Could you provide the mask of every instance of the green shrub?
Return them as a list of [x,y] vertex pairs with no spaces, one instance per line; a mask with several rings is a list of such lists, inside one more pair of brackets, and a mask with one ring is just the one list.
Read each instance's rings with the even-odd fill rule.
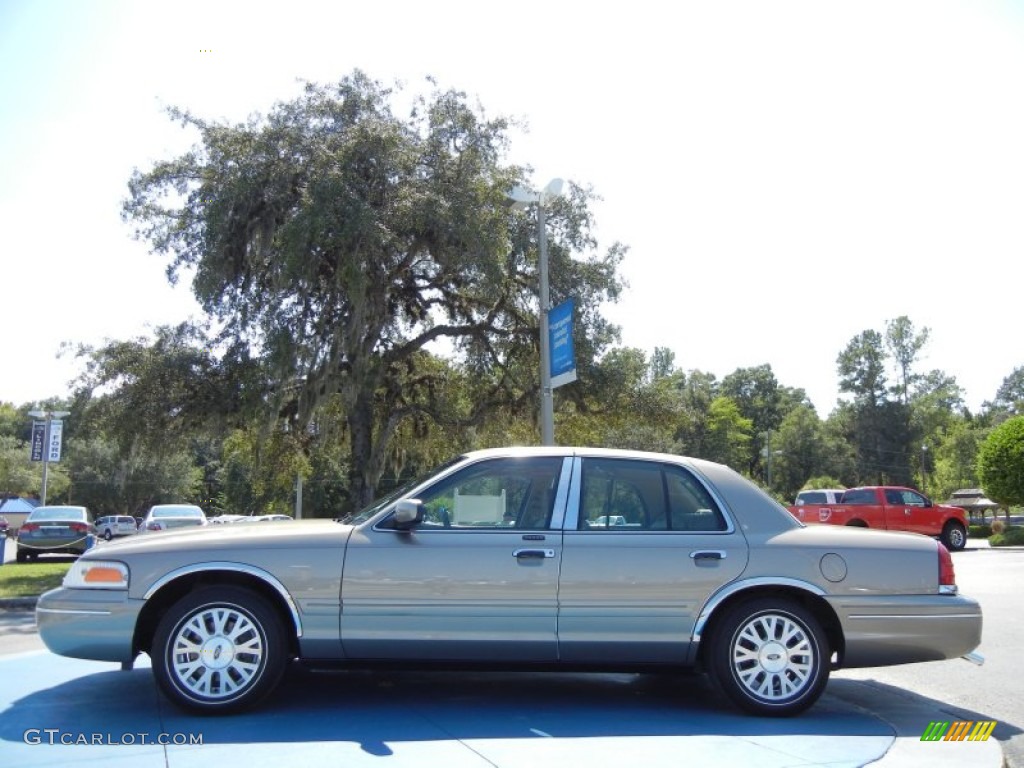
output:
[[1010,526],[1002,533],[993,534],[988,540],[991,547],[1008,546],[1024,546],[1024,527],[1018,526]]
[[979,539],[990,537],[993,533],[992,526],[988,524],[973,524],[969,526],[969,538]]

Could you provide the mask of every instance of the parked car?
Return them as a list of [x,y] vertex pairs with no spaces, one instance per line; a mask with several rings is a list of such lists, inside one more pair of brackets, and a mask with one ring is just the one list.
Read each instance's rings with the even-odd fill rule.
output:
[[[831,669],[933,661],[971,654],[981,640],[982,612],[977,602],[958,593],[950,551],[924,536],[802,524],[749,480],[721,464],[664,454],[579,448],[516,448],[469,452],[345,520],[307,520],[288,525],[227,525],[139,538],[86,554],[69,571],[62,586],[40,596],[36,616],[40,636],[52,652],[131,665],[138,654],[148,653],[160,690],[181,708],[216,714],[247,708],[271,694],[292,658],[313,666],[415,664],[529,669],[704,670],[738,707],[761,715],[791,715],[809,708],[824,691]],[[590,525],[619,515],[626,525]]]
[[140,532],[147,533],[184,527],[201,526],[206,526],[209,521],[201,508],[195,505],[183,504],[162,504],[152,506],[139,527]]
[[37,559],[41,554],[58,553],[81,555],[92,545],[89,536],[96,533],[87,508],[83,506],[39,506],[32,511],[18,530],[16,560],[21,563]]
[[802,506],[806,504],[836,504],[840,502],[845,489],[808,489],[798,492],[795,501],[795,506]]
[[806,503],[789,507],[789,511],[803,523],[840,525],[917,533],[940,538],[944,545],[952,551],[962,550],[966,546],[968,527],[966,512],[962,508],[934,503],[916,490],[900,486],[865,486],[844,491],[838,503]]
[[233,523],[246,519],[245,516],[234,514],[221,514],[208,519],[208,523],[216,525]]
[[138,525],[135,518],[131,516],[112,515],[98,518],[95,523],[95,527],[98,535],[109,541],[115,537],[132,535],[138,533]]

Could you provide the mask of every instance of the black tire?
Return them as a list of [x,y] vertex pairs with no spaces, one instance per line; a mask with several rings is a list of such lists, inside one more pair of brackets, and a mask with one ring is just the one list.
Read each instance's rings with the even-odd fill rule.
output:
[[226,714],[251,708],[267,696],[278,684],[289,658],[287,639],[279,616],[263,597],[245,588],[225,586],[202,588],[183,597],[168,610],[157,626],[150,653],[154,674],[163,693],[173,702],[184,709],[207,714]]
[[829,678],[831,653],[825,633],[815,616],[800,604],[785,598],[757,598],[740,603],[728,609],[714,627],[705,659],[711,678],[733,703],[745,711],[761,716],[791,716],[806,710],[818,700]]
[[27,563],[29,560],[29,555],[27,551],[19,548],[16,553],[16,563]]
[[944,527],[941,536],[942,543],[951,551],[959,551],[965,549],[967,538],[967,532],[963,525],[957,521],[949,520]]
[[103,538],[108,542],[112,540],[113,536],[111,531],[112,530],[109,529],[105,530],[103,534]]

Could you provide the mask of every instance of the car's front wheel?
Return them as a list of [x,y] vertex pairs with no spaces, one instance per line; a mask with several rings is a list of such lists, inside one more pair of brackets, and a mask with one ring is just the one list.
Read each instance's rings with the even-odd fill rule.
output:
[[237,587],[206,587],[185,596],[170,608],[157,626],[150,655],[156,679],[162,690],[173,702],[186,709],[214,714],[240,711],[256,704],[272,691],[280,679],[288,659],[286,636],[280,618],[264,598],[250,590]]
[[944,526],[941,537],[942,543],[951,551],[959,551],[965,548],[967,539],[967,535],[966,530],[963,525],[958,522],[951,520]]
[[830,652],[826,635],[815,616],[800,604],[784,598],[760,598],[742,602],[730,608],[717,624],[709,639],[707,666],[712,678],[724,693],[740,708],[757,715],[784,716],[798,714],[817,702],[828,680]]

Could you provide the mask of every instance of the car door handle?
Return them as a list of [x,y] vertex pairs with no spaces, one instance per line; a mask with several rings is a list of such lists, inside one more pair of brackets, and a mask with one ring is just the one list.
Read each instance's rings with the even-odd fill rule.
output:
[[727,556],[727,552],[720,550],[702,550],[700,551],[695,551],[690,553],[690,558],[695,560],[724,560]]
[[555,551],[552,549],[519,549],[513,552],[513,556],[519,559],[529,559],[533,558],[538,559],[551,558],[555,558]]

